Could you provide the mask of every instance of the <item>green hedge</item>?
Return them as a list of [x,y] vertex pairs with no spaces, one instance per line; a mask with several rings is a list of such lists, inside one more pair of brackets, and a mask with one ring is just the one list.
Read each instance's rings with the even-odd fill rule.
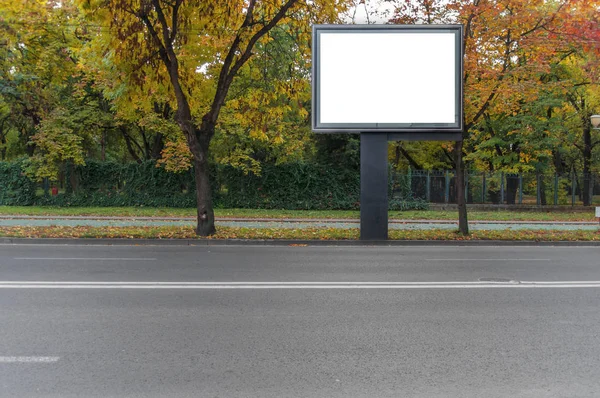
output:
[[360,184],[358,171],[350,170],[315,164],[293,163],[278,165],[264,165],[260,176],[252,174],[244,175],[241,171],[231,167],[219,167],[217,178],[222,188],[217,196],[216,205],[226,208],[302,209],[355,209],[359,207],[359,201]]
[[22,170],[23,161],[11,162],[13,163],[4,162],[0,162],[0,205],[31,205],[35,203],[36,184],[27,177],[25,175]]
[[[66,166],[61,174],[67,194],[35,196],[35,184],[22,174],[20,164],[0,163],[0,205],[96,206],[195,207],[195,185],[192,171],[176,174],[167,172],[153,162],[122,164],[110,162],[87,161],[85,166]],[[359,209],[360,173],[356,170],[321,164],[292,163],[279,165],[267,164],[263,166],[261,175],[247,174],[230,166],[211,167],[211,178],[214,207],[225,208],[287,209]],[[390,208],[399,210],[427,208],[427,203],[404,198],[390,200]]]
[[61,206],[97,206],[101,207],[122,206],[177,207],[195,207],[194,179],[192,172],[180,173],[170,173],[150,162],[121,164],[114,162],[87,161],[85,166],[65,167],[64,172],[64,186],[71,185],[64,195],[38,197],[35,204]]

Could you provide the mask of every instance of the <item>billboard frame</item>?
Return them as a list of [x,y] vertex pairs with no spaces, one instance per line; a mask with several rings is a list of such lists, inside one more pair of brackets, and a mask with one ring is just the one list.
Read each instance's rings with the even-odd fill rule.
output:
[[[389,133],[389,140],[440,140],[457,141],[462,140],[462,134],[464,126],[463,83],[463,25],[313,25],[312,48],[313,55],[312,72],[312,114],[311,118],[312,130],[316,133],[355,133],[384,132]],[[320,123],[321,111],[321,34],[334,33],[380,33],[421,33],[425,34],[438,33],[454,33],[455,71],[454,81],[455,91],[455,121],[451,123],[357,123],[350,122],[334,123]],[[398,93],[398,95],[410,95],[410,93]]]

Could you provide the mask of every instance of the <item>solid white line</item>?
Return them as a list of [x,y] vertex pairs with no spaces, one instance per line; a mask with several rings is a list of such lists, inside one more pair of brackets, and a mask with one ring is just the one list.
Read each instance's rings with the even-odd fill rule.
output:
[[0,363],[53,363],[59,361],[60,357],[40,356],[0,356]]
[[411,289],[473,289],[496,288],[600,288],[600,283],[596,284],[566,285],[536,285],[532,284],[500,285],[407,285],[403,286],[397,285],[296,285],[235,285],[191,286],[187,285],[155,286],[125,285],[58,285],[54,286],[42,285],[10,285],[6,286],[0,285],[0,289],[75,289],[79,290],[84,289],[106,289],[153,290],[169,289],[176,290],[236,290],[289,289],[396,289],[400,290]]
[[[309,281],[287,282],[272,281],[274,282],[257,281],[227,282],[229,281],[211,282],[174,282],[152,281],[145,282],[133,281],[129,282],[123,281],[104,281],[100,282],[96,281],[0,281],[2,285],[16,284],[51,285],[130,285],[153,286],[158,286],[162,285],[167,286],[176,285],[174,286],[186,285],[201,286],[224,285],[423,285],[456,284],[463,285],[468,284],[477,285],[496,284],[519,283],[515,281],[460,281],[426,282],[329,282],[313,282]],[[588,280],[583,283],[589,283]]]
[[74,260],[78,261],[83,260],[106,261],[153,261],[158,260],[155,258],[88,258],[90,257],[84,258],[62,258],[54,257],[56,258],[46,257],[15,257],[14,260]]
[[400,286],[411,285],[502,285],[511,284],[562,285],[600,284],[600,281],[450,281],[428,282],[320,282],[303,281],[291,282],[284,282],[274,281],[270,282],[262,281],[253,281],[231,282],[226,281],[214,282],[169,282],[155,281],[143,282],[133,281],[129,282],[121,281],[104,281],[100,282],[96,281],[0,281],[0,285],[56,285],[127,285],[150,286],[203,286],[228,285],[232,286],[241,285],[276,285],[280,286],[293,285],[344,285],[396,285]]
[[38,282],[14,281],[4,282],[0,281],[0,289],[156,289],[281,289],[470,289],[493,288],[600,288],[600,281],[539,281],[477,282]]

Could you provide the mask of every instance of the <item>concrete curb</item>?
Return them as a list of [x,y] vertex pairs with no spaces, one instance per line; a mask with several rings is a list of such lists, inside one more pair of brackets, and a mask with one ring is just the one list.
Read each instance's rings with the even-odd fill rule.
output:
[[513,241],[491,240],[470,240],[465,241],[453,240],[436,241],[432,240],[398,240],[376,241],[340,240],[261,240],[225,239],[221,240],[213,239],[102,239],[82,238],[78,239],[70,238],[0,238],[0,245],[18,245],[22,244],[41,245],[105,245],[109,246],[116,245],[142,246],[146,245],[151,246],[345,246],[366,247],[375,246],[380,247],[411,246],[576,246],[600,247],[600,241]]

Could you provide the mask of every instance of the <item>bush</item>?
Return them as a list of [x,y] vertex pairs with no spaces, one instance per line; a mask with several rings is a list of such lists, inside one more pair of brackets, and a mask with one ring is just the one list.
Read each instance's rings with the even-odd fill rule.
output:
[[218,177],[219,183],[223,188],[218,196],[216,203],[220,207],[233,208],[296,209],[312,210],[317,209],[355,209],[359,208],[360,180],[359,171],[343,169],[324,165],[301,163],[290,163],[279,165],[264,165],[260,176],[252,174],[246,175],[241,171],[229,166],[220,167]]
[[[65,166],[62,186],[68,186],[67,193],[51,196],[35,196],[36,184],[23,175],[21,163],[0,163],[0,204],[12,205],[93,206],[105,207],[118,206],[180,207],[196,207],[194,175],[192,171],[177,174],[168,172],[151,162],[122,164],[111,162],[87,161],[85,166]],[[324,164],[302,163],[290,163],[280,165],[264,164],[261,175],[247,174],[231,166],[213,166],[210,171],[214,206],[220,208],[241,208],[297,210],[360,209],[360,171],[356,169]],[[424,201],[408,197],[398,199],[390,198],[390,210],[426,209],[429,205]]]
[[32,205],[35,201],[35,196],[36,184],[23,173],[23,160],[14,162],[0,162],[0,205]]

